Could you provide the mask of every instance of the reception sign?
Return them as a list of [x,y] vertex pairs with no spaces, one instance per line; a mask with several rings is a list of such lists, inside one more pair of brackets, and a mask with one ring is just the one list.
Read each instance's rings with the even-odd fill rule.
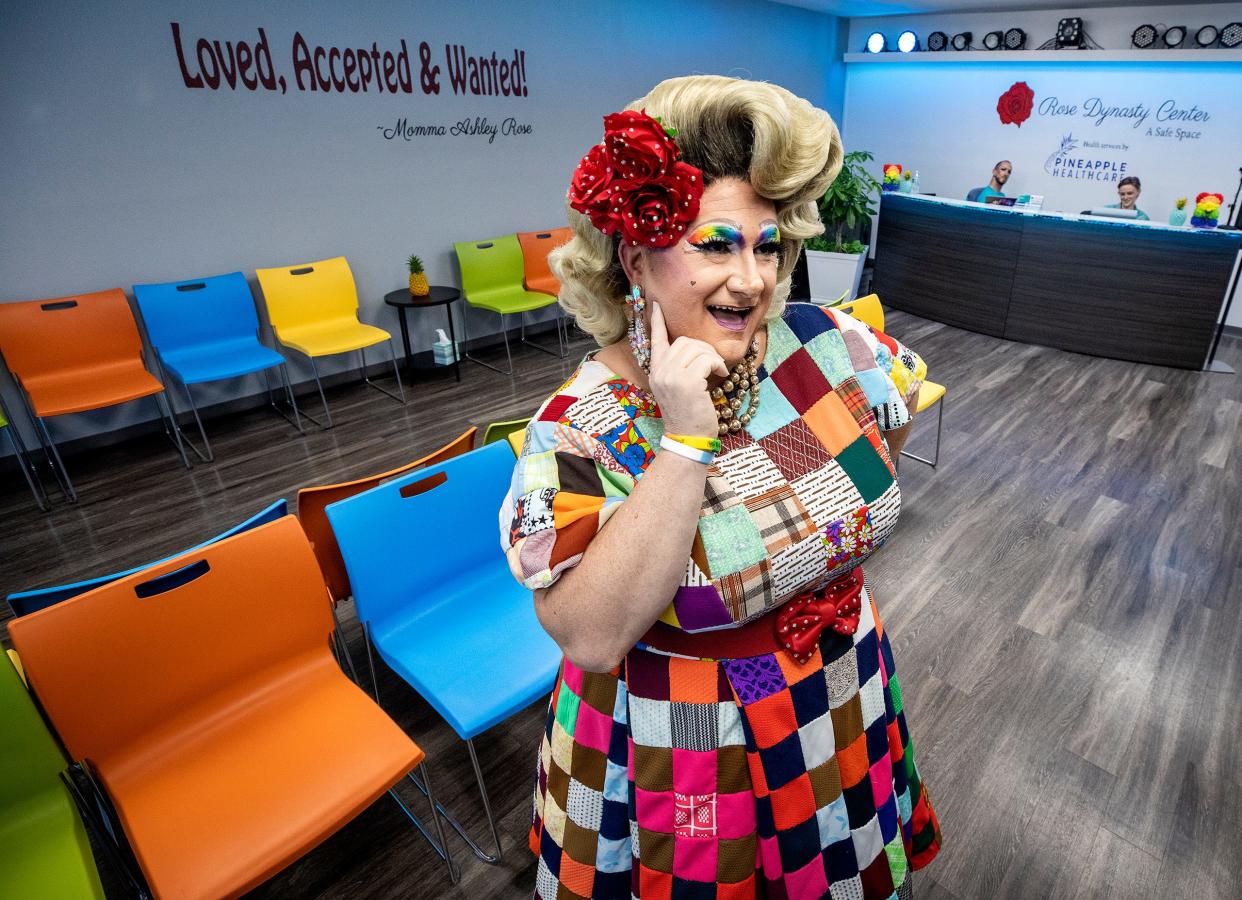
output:
[[1065,62],[1029,64],[858,64],[850,66],[846,88],[846,149],[865,149],[919,171],[922,190],[963,199],[971,188],[986,184],[997,161],[1008,158],[1014,166],[1006,194],[1044,194],[1045,208],[1075,211],[1117,202],[1116,185],[1121,178],[1137,175],[1143,184],[1139,206],[1156,221],[1165,220],[1176,199],[1208,190],[1233,194],[1242,160],[1242,93],[1242,65],[1214,63],[1095,63]]

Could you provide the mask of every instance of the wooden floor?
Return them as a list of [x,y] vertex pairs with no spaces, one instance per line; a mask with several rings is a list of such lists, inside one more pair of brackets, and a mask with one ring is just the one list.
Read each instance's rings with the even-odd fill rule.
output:
[[[921,352],[949,394],[938,470],[906,460],[900,475],[906,500],[900,529],[868,568],[893,643],[919,762],[942,821],[945,849],[914,881],[918,898],[1236,898],[1242,895],[1242,489],[1242,378],[1147,367],[1009,343],[893,313],[888,329]],[[257,412],[210,423],[219,461],[184,472],[163,442],[153,439],[70,461],[83,502],[42,516],[12,477],[0,497],[0,593],[66,581],[155,559],[214,534],[297,487],[379,471],[431,450],[472,424],[524,416],[562,381],[570,365],[526,349],[514,358],[522,377],[511,380],[468,363],[460,387],[449,378],[416,386],[407,409],[363,386],[344,386],[330,395],[338,428],[300,438],[271,413]],[[519,897],[533,889],[534,865],[524,846],[542,708],[538,704],[477,740],[506,847],[503,865],[486,867],[452,844],[464,871],[461,887],[447,891],[442,867],[391,802],[383,799],[315,851],[254,893],[253,897]],[[482,837],[483,821],[464,747],[414,694],[385,671],[380,680],[385,706],[427,751],[443,799]],[[934,414],[916,426],[910,449],[926,451],[934,434]],[[1242,369],[1242,341],[1226,340],[1221,357]],[[345,626],[356,658],[363,659],[356,619]]]

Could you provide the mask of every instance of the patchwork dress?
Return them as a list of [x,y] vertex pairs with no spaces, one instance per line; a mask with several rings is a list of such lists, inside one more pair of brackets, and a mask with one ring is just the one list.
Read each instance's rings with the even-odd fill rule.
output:
[[[535,895],[545,900],[577,898],[909,898],[911,870],[929,863],[940,847],[938,824],[918,772],[889,644],[866,586],[853,635],[825,628],[805,664],[783,649],[745,659],[686,658],[639,643],[613,673],[589,673],[565,659],[551,701],[537,768],[530,847],[539,856]],[[927,371],[923,361],[906,347],[844,314],[807,304],[790,304],[782,318],[769,323],[758,413],[743,431],[728,435],[709,471],[698,526],[685,576],[660,622],[683,633],[736,628],[849,573],[886,540],[897,522],[901,496],[882,432],[910,421],[904,401]],[[515,576],[532,589],[546,587],[579,561],[591,540],[626,498],[658,452],[663,426],[655,400],[590,357],[532,418],[500,518],[502,541]],[[632,565],[642,565],[642,542],[636,542]]]

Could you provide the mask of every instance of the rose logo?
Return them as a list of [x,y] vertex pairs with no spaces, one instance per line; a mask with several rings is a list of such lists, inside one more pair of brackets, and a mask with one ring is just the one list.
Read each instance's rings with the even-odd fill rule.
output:
[[996,109],[1001,122],[1005,124],[1014,124],[1019,127],[1030,117],[1033,105],[1034,93],[1030,87],[1024,82],[1016,82],[1003,94],[998,99]]

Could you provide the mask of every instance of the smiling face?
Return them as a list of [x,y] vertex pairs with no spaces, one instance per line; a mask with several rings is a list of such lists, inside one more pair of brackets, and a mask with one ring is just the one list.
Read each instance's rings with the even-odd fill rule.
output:
[[774,203],[759,196],[747,182],[730,178],[716,181],[703,191],[699,215],[679,242],[663,250],[621,245],[621,262],[631,283],[640,285],[648,300],[660,303],[671,342],[682,335],[711,344],[730,367],[742,359],[764,321],[776,287],[780,240]]
[[1134,209],[1140,192],[1138,188],[1132,184],[1126,184],[1119,186],[1118,191],[1121,209]]

